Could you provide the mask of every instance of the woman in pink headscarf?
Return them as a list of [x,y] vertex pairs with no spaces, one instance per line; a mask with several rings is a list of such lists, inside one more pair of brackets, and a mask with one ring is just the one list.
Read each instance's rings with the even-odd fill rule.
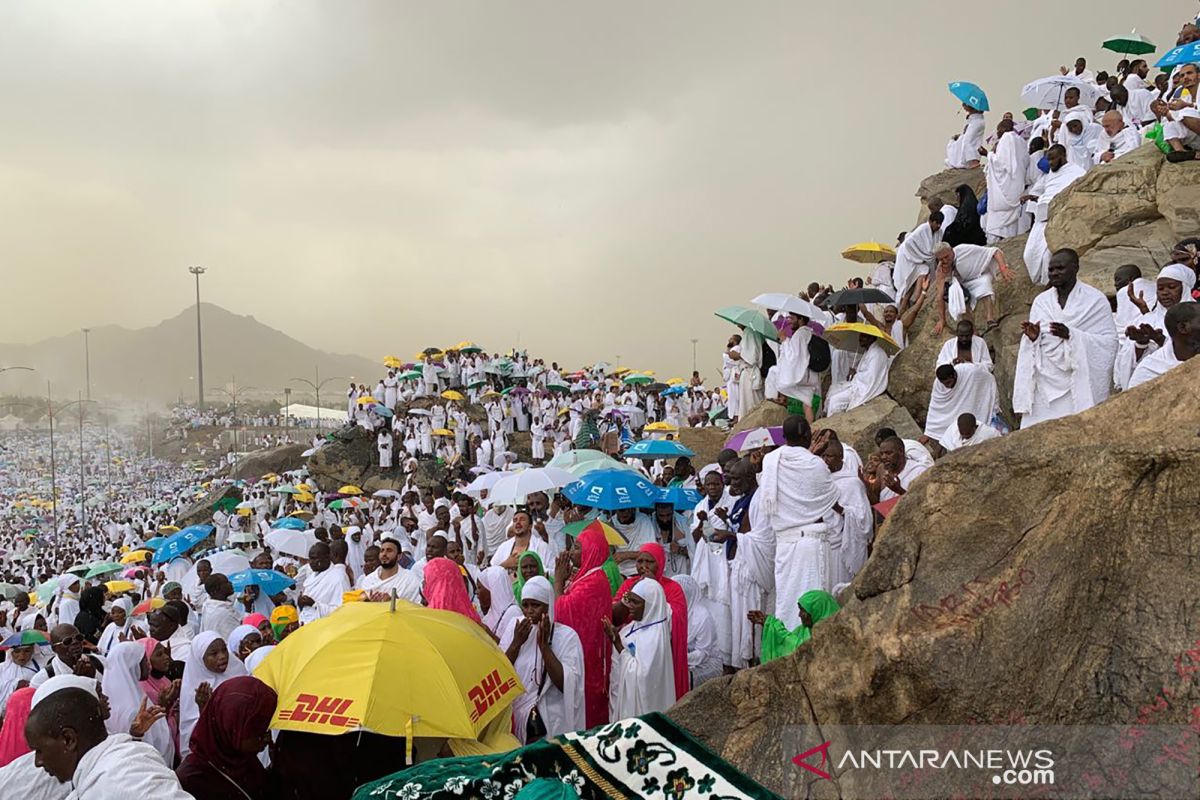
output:
[[167,710],[166,718],[173,742],[178,753],[179,724],[179,706],[180,682],[171,680],[167,675],[171,667],[171,656],[165,644],[149,637],[136,641],[143,647],[150,666],[149,677],[138,683],[150,702]]
[[31,687],[25,687],[17,690],[10,696],[0,734],[0,768],[31,751],[25,736],[25,725],[28,718],[35,689]]
[[424,584],[423,593],[426,607],[457,612],[483,626],[482,620],[470,600],[466,590],[462,568],[459,564],[444,556],[428,561],[424,569]]
[[[559,555],[555,570],[555,587],[566,587],[555,602],[554,617],[557,622],[569,626],[579,637],[582,647],[585,667],[584,684],[586,726],[590,728],[609,722],[609,678],[612,650],[611,644],[605,633],[603,622],[611,619],[612,607],[611,587],[603,566],[609,554],[608,544],[600,525],[588,525],[580,534],[573,549]],[[572,565],[577,568],[571,576]]]
[[618,626],[626,622],[627,608],[620,600],[642,577],[654,578],[662,587],[671,612],[670,620],[672,657],[675,677],[676,699],[681,698],[690,688],[690,672],[687,660],[688,648],[688,629],[686,596],[681,587],[672,579],[664,576],[666,557],[663,547],[656,543],[646,543],[640,547],[637,562],[638,574],[627,579],[618,590],[612,609],[613,625]]

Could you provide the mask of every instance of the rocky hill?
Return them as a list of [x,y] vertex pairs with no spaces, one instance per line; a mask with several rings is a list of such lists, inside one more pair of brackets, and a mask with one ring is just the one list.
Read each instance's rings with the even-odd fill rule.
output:
[[[918,481],[879,532],[873,554],[848,591],[842,611],[819,626],[811,643],[785,659],[705,684],[668,713],[745,773],[786,796],[839,797],[886,796],[886,786],[871,786],[859,771],[824,782],[790,764],[799,744],[831,740],[836,750],[868,745],[839,738],[832,726],[1003,722],[1136,725],[1151,712],[1155,723],[1185,724],[1200,702],[1199,670],[1200,536],[1193,521],[1200,461],[1200,364],[1199,358],[1161,379],[1111,399],[1091,411],[948,455]],[[804,774],[816,782],[800,786]]]

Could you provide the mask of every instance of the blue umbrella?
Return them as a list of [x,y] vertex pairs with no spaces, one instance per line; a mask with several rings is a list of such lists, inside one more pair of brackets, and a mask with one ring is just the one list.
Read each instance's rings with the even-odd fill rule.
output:
[[677,442],[670,440],[643,440],[637,442],[624,451],[624,456],[631,458],[667,458],[692,457],[694,452]]
[[394,412],[389,408],[382,404],[377,403],[372,405],[372,410],[378,415],[386,418],[390,418],[394,416]]
[[963,103],[979,111],[987,111],[991,109],[986,95],[980,87],[973,83],[956,81],[948,84],[949,91]]
[[157,536],[146,541],[143,546],[147,549],[156,550],[166,541],[166,537]]
[[289,516],[278,519],[271,523],[271,529],[305,530],[308,527],[305,521],[297,517],[291,517]]
[[1171,49],[1157,62],[1155,66],[1161,68],[1173,67],[1185,63],[1200,63],[1200,41],[1197,41]]
[[203,541],[214,532],[214,526],[207,524],[190,526],[170,536],[155,552],[152,562],[154,564],[164,563],[182,555]]
[[680,486],[670,486],[658,489],[659,497],[657,503],[671,503],[677,511],[693,510],[703,497],[700,492]]
[[243,591],[246,586],[253,585],[258,586],[263,593],[269,596],[278,594],[295,585],[294,581],[286,575],[274,570],[266,570],[250,569],[234,573],[228,576],[233,586],[236,591]]
[[574,504],[608,510],[615,510],[623,508],[648,508],[653,506],[657,500],[659,489],[635,472],[625,470],[603,469],[589,472],[580,479],[564,487],[563,492]]
[[687,392],[687,386],[680,384],[678,385],[672,386],[660,393],[661,396],[665,397],[681,395]]

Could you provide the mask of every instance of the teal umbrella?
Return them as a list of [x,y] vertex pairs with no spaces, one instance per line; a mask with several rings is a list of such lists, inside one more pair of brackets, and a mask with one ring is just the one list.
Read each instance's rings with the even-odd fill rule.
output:
[[758,333],[767,339],[778,342],[778,332],[771,322],[761,311],[741,306],[732,306],[719,309],[715,312],[716,316],[743,328],[747,328]]
[[990,110],[988,98],[982,89],[974,83],[962,81],[957,81],[947,84],[950,93],[966,105],[978,111],[985,112]]
[[1135,28],[1130,34],[1115,36],[1105,40],[1102,44],[1102,48],[1124,55],[1144,55],[1156,51],[1156,45],[1143,35],[1137,34]]
[[125,565],[115,562],[109,562],[100,561],[91,563],[83,578],[88,579],[104,575],[122,571],[126,568]]
[[623,379],[623,383],[627,385],[644,385],[653,382],[653,378],[650,376],[635,373],[627,376]]

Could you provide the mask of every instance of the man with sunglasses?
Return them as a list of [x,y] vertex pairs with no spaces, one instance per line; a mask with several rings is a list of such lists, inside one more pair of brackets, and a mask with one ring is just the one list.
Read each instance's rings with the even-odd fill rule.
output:
[[35,688],[53,677],[63,675],[73,675],[100,679],[104,670],[104,661],[100,656],[84,651],[89,646],[75,626],[68,624],[59,624],[50,631],[50,642],[54,655],[48,664],[31,679],[30,685]]

